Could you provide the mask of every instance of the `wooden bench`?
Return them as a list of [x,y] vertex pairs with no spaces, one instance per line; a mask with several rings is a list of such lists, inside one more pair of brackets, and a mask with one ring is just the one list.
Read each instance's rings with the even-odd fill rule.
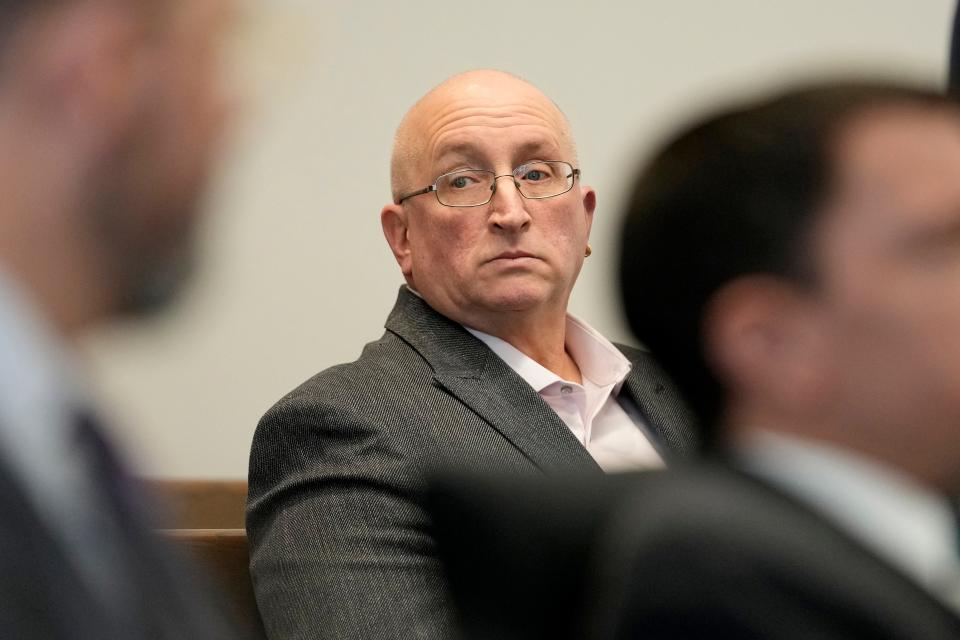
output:
[[245,481],[227,480],[184,480],[152,479],[146,481],[149,490],[158,495],[159,500],[167,505],[169,519],[159,533],[190,557],[194,558],[221,591],[228,615],[255,638],[266,638],[257,608],[249,571],[249,551],[244,522],[247,486]]
[[170,479],[150,479],[146,481],[149,490],[156,494],[161,502],[168,508],[169,528],[186,529],[243,529],[245,525],[245,509],[247,494],[247,484],[245,480],[192,480]]

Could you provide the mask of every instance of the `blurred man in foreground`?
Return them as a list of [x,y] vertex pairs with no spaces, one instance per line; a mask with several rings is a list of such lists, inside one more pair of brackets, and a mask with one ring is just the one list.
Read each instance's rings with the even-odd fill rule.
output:
[[594,190],[582,184],[569,123],[553,102],[532,85],[506,73],[482,70],[454,76],[426,95],[407,114],[398,129],[392,162],[393,202],[381,211],[382,228],[406,281],[380,340],[366,346],[358,361],[325,370],[289,394],[264,416],[256,432],[251,453],[248,528],[251,538],[251,569],[265,625],[275,638],[449,638],[451,633],[447,595],[436,557],[432,531],[420,500],[424,472],[443,465],[536,475],[659,467],[694,450],[695,439],[689,414],[652,358],[643,350],[615,346],[582,321],[567,314],[568,299],[586,256],[596,200]]
[[[606,638],[960,638],[960,567],[957,524],[949,498],[960,488],[960,107],[937,94],[893,85],[837,84],[790,92],[724,112],[693,127],[666,145],[640,176],[623,230],[621,285],[630,325],[673,374],[730,464],[685,471],[640,486],[609,531],[599,600],[620,610]],[[667,280],[650,278],[653,265],[673,276]]]
[[0,506],[0,635],[12,638],[209,638],[230,637],[197,597],[187,576],[172,567],[152,537],[136,489],[98,427],[95,410],[73,357],[73,344],[83,331],[112,317],[141,315],[160,307],[177,291],[188,272],[197,200],[221,129],[224,105],[216,88],[216,47],[227,9],[225,0],[62,0],[56,1],[17,0],[0,3]]

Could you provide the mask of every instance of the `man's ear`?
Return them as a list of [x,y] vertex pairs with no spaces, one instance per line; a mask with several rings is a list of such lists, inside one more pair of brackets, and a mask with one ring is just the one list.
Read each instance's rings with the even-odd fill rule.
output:
[[596,194],[594,189],[589,186],[581,186],[581,196],[586,218],[587,235],[589,235],[592,225],[594,214],[596,207]]
[[130,121],[143,106],[143,86],[149,75],[145,70],[145,26],[132,9],[124,11],[115,3],[75,2],[43,12],[19,33],[14,45],[16,52],[9,72],[15,74],[21,97],[34,113],[42,116],[46,127],[72,145],[108,145],[113,143],[119,133],[126,130]]
[[812,411],[822,404],[828,391],[825,370],[828,361],[815,301],[799,287],[780,278],[766,275],[752,275],[738,278],[721,289],[711,300],[704,314],[703,331],[707,360],[734,400],[793,416]]
[[390,204],[384,207],[381,212],[381,225],[386,239],[404,276],[409,280],[412,274],[412,263],[407,215],[402,205]]

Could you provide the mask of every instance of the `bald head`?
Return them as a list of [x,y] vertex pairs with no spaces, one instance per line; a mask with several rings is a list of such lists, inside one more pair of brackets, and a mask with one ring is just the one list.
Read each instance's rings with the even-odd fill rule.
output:
[[430,151],[443,131],[445,123],[472,113],[482,114],[486,109],[515,107],[518,112],[527,113],[534,112],[552,127],[560,145],[569,152],[570,159],[576,164],[576,149],[568,120],[556,104],[532,84],[512,74],[498,70],[483,69],[469,71],[452,76],[423,96],[405,115],[396,132],[391,161],[391,187],[394,200],[402,192],[422,186],[418,181],[425,179],[418,175],[422,166],[430,161]]

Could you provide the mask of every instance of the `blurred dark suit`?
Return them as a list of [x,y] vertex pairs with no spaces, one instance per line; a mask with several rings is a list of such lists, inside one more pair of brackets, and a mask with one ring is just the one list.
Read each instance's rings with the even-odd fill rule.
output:
[[[556,414],[532,388],[480,341],[403,287],[380,340],[367,345],[358,361],[323,371],[280,401],[262,420],[254,436],[249,479],[248,527],[251,543],[251,568],[259,605],[272,638],[445,638],[451,636],[446,590],[436,557],[432,530],[419,499],[424,471],[444,466],[526,474],[578,472],[601,476],[599,467]],[[695,442],[691,418],[652,358],[644,351],[622,348],[634,364],[623,390],[644,415],[665,458],[692,453]]]
[[802,503],[735,469],[714,464],[648,473],[513,486],[506,480],[440,479],[431,492],[431,511],[436,521],[439,541],[467,640],[622,640],[711,639],[835,640],[859,638],[886,640],[943,640],[960,637],[960,617],[908,577]]
[[[106,516],[115,526],[113,532],[103,529],[100,543],[123,561],[108,569],[112,577],[124,575],[123,601],[110,606],[79,570],[75,553],[92,553],[89,549],[66,549],[63,538],[49,529],[4,461],[0,459],[0,509],[4,516],[0,529],[0,635],[8,639],[66,640],[141,639],[172,640],[242,638],[229,626],[201,588],[203,580],[160,543],[148,528],[148,518],[138,510],[141,505],[122,504],[119,496],[102,495],[108,511]],[[93,483],[107,485],[121,479],[101,476]],[[135,497],[136,492],[131,485],[125,490]]]
[[637,494],[623,503],[621,513],[602,536],[600,580],[612,588],[597,592],[596,619],[604,622],[598,637],[622,639],[696,638],[762,638],[790,640],[867,638],[897,640],[960,638],[960,617],[916,582],[807,507],[757,479],[725,467],[706,467],[648,478]]

